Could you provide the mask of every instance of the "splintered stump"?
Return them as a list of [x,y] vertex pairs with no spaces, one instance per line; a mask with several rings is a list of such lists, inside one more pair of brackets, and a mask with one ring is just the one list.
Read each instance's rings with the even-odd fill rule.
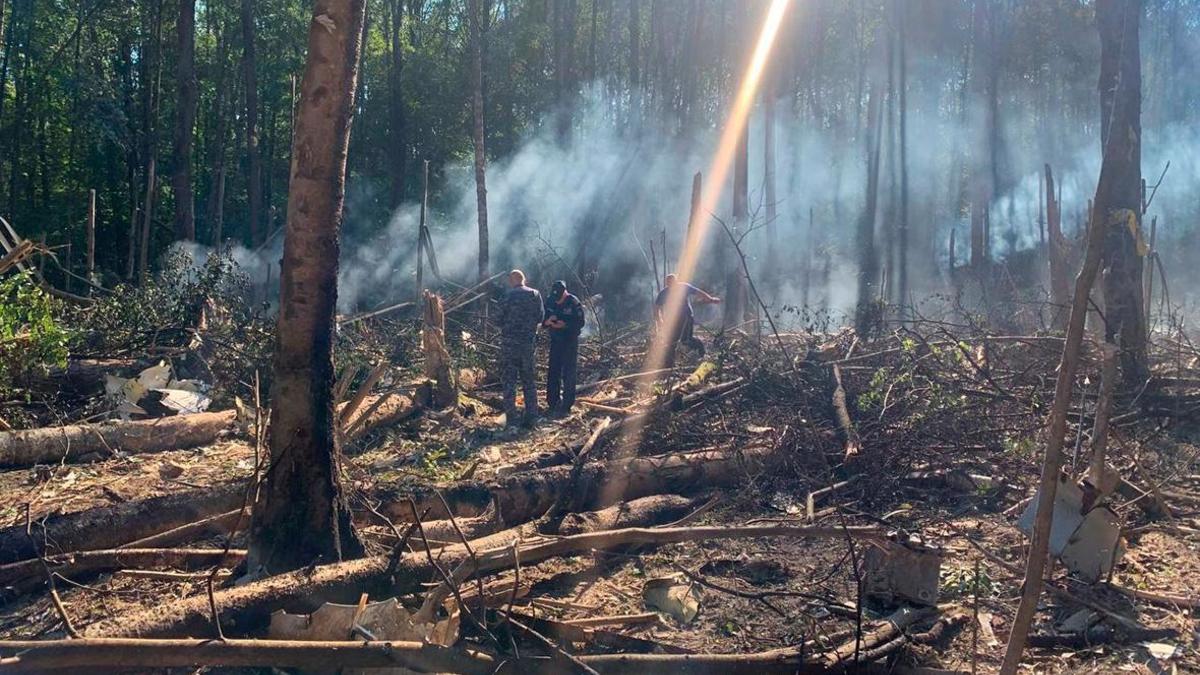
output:
[[86,424],[5,432],[0,432],[0,466],[30,466],[40,463],[57,463],[62,461],[84,459],[91,455],[107,457],[118,451],[129,453],[141,453],[190,448],[213,443],[224,433],[233,429],[236,421],[236,411],[222,411],[127,422],[112,422],[92,425]]
[[445,340],[444,312],[442,300],[438,295],[425,290],[423,307],[422,342],[424,358],[424,375],[432,381],[432,403],[435,408],[443,408],[457,404],[458,399],[458,390],[449,353],[446,347]]

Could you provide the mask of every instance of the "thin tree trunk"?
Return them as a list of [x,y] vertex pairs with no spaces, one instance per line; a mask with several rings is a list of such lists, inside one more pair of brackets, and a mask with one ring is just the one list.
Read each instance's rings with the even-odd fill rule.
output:
[[258,133],[258,117],[259,111],[255,38],[255,0],[241,0],[241,19],[243,46],[244,51],[242,60],[245,102],[245,130],[248,176],[248,233],[250,245],[255,246],[260,243],[260,233],[262,202],[262,173]]
[[641,96],[640,67],[639,55],[641,46],[640,30],[641,26],[640,13],[640,0],[629,0],[629,34],[630,44],[628,52],[629,85],[630,97],[630,117],[632,121],[640,120]]
[[882,116],[881,93],[878,84],[873,84],[868,95],[867,133],[866,138],[867,178],[866,203],[858,222],[856,242],[859,259],[856,328],[860,334],[866,334],[873,330],[879,277],[879,261],[875,238],[877,212]]
[[177,65],[178,97],[176,112],[174,184],[175,212],[175,235],[177,240],[195,240],[195,227],[194,204],[191,180],[192,143],[197,103],[197,86],[195,72],[195,0],[179,0]]
[[218,66],[214,102],[215,129],[210,144],[210,165],[212,169],[212,178],[206,211],[209,223],[209,239],[212,246],[216,247],[221,245],[223,240],[224,200],[226,177],[226,144],[229,133],[229,121],[232,111],[227,108],[226,88],[228,84],[228,66],[227,62],[228,38],[223,29],[218,38]]
[[407,175],[408,144],[407,137],[407,113],[403,93],[403,42],[401,38],[404,19],[403,0],[390,0],[391,20],[389,39],[391,60],[389,65],[390,125],[390,165],[392,176],[391,206],[394,210],[404,202]]
[[482,281],[487,278],[490,265],[489,260],[489,242],[486,181],[486,163],[483,106],[482,53],[482,22],[487,19],[480,16],[480,0],[469,0],[468,8],[472,50],[471,61],[474,167],[476,191],[478,235],[478,279]]
[[363,549],[351,525],[350,514],[340,483],[340,440],[336,433],[333,394],[334,375],[332,354],[337,290],[338,238],[343,212],[346,164],[366,0],[316,0],[308,37],[309,55],[301,87],[295,142],[297,150],[292,166],[281,276],[281,291],[271,415],[270,466],[261,499],[255,507],[248,555],[249,569],[271,573],[298,568],[318,560],[333,561],[360,554]]
[[161,78],[162,58],[161,49],[163,0],[156,0],[154,8],[152,42],[147,51],[147,65],[145,72],[147,79],[146,107],[143,128],[145,136],[145,186],[138,263],[139,279],[143,282],[149,277],[149,252],[151,235],[153,231],[153,213],[156,195],[158,136],[158,121],[159,101],[161,93]]
[[902,308],[908,300],[909,290],[908,265],[909,229],[909,195],[907,145],[907,57],[906,53],[907,31],[907,5],[899,0],[895,0],[897,17],[899,28],[899,80],[898,84],[899,102],[899,137],[900,203],[898,227],[898,255],[898,292],[899,302]]
[[779,77],[777,69],[768,66],[763,94],[764,187],[765,213],[768,244],[767,267],[770,274],[774,275],[778,268],[778,201],[776,179],[776,98],[778,94],[777,88]]

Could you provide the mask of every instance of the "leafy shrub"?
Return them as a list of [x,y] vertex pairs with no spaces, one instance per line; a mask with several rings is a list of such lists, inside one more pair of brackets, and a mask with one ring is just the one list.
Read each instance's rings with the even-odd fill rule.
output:
[[0,280],[0,391],[7,389],[22,378],[39,373],[44,374],[52,367],[65,364],[68,354],[69,333],[55,318],[56,301],[34,283],[30,274],[26,272]]

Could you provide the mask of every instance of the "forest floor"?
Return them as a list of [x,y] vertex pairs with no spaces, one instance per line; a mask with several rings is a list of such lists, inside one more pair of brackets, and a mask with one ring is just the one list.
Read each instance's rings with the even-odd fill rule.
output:
[[[576,452],[604,417],[614,422],[647,410],[644,427],[631,422],[596,443],[586,460],[611,466],[648,457],[650,469],[607,486],[567,484],[572,510],[596,510],[653,495],[682,495],[671,518],[634,524],[730,527],[758,524],[825,526],[833,535],[813,538],[763,536],[584,551],[489,575],[488,588],[500,588],[509,610],[544,620],[543,626],[589,628],[562,646],[575,654],[617,652],[750,654],[797,647],[815,655],[847,648],[897,611],[898,602],[867,596],[861,577],[867,543],[852,540],[848,527],[873,527],[941,551],[936,612],[878,654],[887,667],[989,672],[998,667],[1020,594],[1027,538],[1015,525],[1038,480],[1042,427],[1063,342],[1052,335],[1000,335],[970,324],[913,323],[867,341],[851,333],[724,336],[715,340],[705,362],[685,353],[679,369],[655,378],[610,379],[639,372],[646,347],[645,331],[627,330],[606,342],[594,337],[583,351],[581,401],[567,420],[544,420],[533,430],[507,431],[498,412],[496,382],[478,369],[464,373],[460,405],[445,411],[418,410],[346,443],[346,484],[368,551],[386,554],[395,540],[385,516],[403,529],[396,497],[438,485],[445,495],[467,494],[467,484],[499,496],[520,476],[572,465]],[[1106,503],[1121,521],[1124,551],[1110,579],[1088,585],[1061,563],[1053,567],[1024,664],[1036,672],[1200,672],[1196,610],[1200,605],[1200,415],[1197,411],[1200,356],[1183,336],[1157,336],[1154,371],[1166,384],[1117,398],[1108,461],[1121,475],[1150,494],[1109,496]],[[243,429],[197,448],[111,456],[100,461],[19,467],[0,472],[0,526],[15,531],[49,518],[248,482],[255,476],[255,444]],[[206,575],[164,580],[109,571],[58,577],[58,592],[75,628],[206,593]],[[0,596],[0,639],[63,637],[61,617],[43,583]],[[1067,450],[1074,477],[1087,468],[1099,369],[1096,350],[1089,347],[1078,383],[1082,404],[1073,408]],[[472,537],[520,524],[448,499]],[[192,537],[188,547],[245,547],[239,530],[229,543],[219,532]],[[667,585],[679,593],[669,611],[647,605],[646,590]],[[377,386],[381,390],[412,391],[410,375],[398,368]],[[852,429],[841,426],[831,399],[841,379]],[[490,647],[482,634],[464,621],[461,641]],[[685,466],[725,456],[717,476]],[[67,553],[47,538],[45,554]],[[1164,514],[1140,507],[1152,501],[1167,508]],[[411,556],[425,555],[414,537]]]

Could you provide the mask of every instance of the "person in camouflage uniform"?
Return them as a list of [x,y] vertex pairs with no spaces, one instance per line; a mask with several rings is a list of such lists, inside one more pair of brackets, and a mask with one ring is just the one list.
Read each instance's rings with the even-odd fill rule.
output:
[[521,423],[528,427],[535,423],[538,415],[534,354],[537,327],[542,323],[544,318],[542,297],[538,291],[525,285],[526,279],[522,271],[514,270],[508,275],[510,288],[503,297],[500,304],[501,345],[500,356],[500,367],[507,427],[517,424],[516,387],[518,377],[521,382],[524,399],[524,414]]

